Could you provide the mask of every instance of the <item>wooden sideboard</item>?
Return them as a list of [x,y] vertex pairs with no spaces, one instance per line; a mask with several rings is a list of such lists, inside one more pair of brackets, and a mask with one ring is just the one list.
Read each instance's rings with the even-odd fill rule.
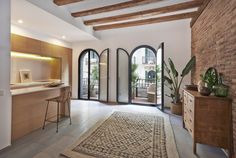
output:
[[188,130],[190,134],[193,139],[193,151],[196,155],[196,144],[198,143],[210,145],[228,150],[229,154],[229,157],[231,157],[232,151],[232,113],[232,103],[231,99],[212,96],[204,96],[200,95],[197,91],[183,90],[184,101],[183,102],[183,126]]

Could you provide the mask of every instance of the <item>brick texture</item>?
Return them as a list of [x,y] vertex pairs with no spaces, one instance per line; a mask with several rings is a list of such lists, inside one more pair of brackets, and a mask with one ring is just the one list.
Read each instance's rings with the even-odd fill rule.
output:
[[[234,149],[234,153],[236,153],[236,0],[211,0],[210,2],[203,12],[192,27],[192,55],[196,55],[196,68],[192,74],[192,81],[196,84],[200,79],[200,74],[205,72],[208,67],[215,67],[219,72],[223,73],[224,77],[225,84],[230,86],[230,95],[233,99],[232,111],[233,117],[233,133]],[[236,154],[234,157],[236,158]]]

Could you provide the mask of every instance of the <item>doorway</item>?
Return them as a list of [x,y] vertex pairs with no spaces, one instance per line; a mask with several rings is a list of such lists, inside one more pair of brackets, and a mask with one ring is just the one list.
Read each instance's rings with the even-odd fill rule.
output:
[[109,98],[109,50],[108,48],[104,50],[103,50],[100,55],[93,49],[86,49],[83,51],[81,53],[78,60],[78,99],[87,100],[98,100],[102,102],[108,102]]
[[83,51],[82,52],[79,58],[79,74],[78,95],[79,93],[78,97],[79,99],[92,100],[98,100],[99,98],[99,56],[97,52],[95,50],[91,49],[87,49]]
[[162,75],[163,77],[163,67],[164,47],[164,43],[161,43],[157,50],[156,50],[150,46],[146,45],[142,45],[137,47],[132,51],[130,55],[128,53],[125,49],[119,48],[117,50],[117,102],[126,104],[130,103],[144,105],[154,105],[163,110],[164,98],[164,89]]
[[131,69],[130,73],[130,77],[131,99],[131,103],[140,104],[154,105],[158,105],[161,104],[161,67],[160,63],[161,59],[154,48],[151,47],[146,45],[141,45],[143,46],[139,46],[132,51],[130,57],[130,65]]

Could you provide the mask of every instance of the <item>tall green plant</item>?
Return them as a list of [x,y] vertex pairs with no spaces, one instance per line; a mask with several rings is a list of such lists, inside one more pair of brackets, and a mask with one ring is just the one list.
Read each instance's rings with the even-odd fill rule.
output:
[[160,65],[156,65],[156,78],[158,85],[161,81],[161,66]]
[[94,87],[96,83],[97,80],[98,82],[99,78],[99,73],[98,66],[94,65],[96,66],[93,66],[91,74],[91,82],[92,80],[91,85],[91,89],[94,89]]
[[176,104],[181,102],[180,95],[180,87],[185,76],[192,70],[195,65],[196,61],[196,57],[194,56],[193,56],[182,71],[181,75],[179,80],[179,74],[175,67],[175,66],[173,62],[170,58],[168,60],[169,66],[167,65],[165,61],[164,62],[164,68],[167,73],[167,76],[163,76],[165,86],[167,86],[170,90],[171,91],[170,95],[165,95],[172,98],[173,103],[175,103]]
[[138,64],[132,64],[131,67],[131,78],[132,86],[136,86],[137,81],[139,77],[138,78],[138,73],[136,71],[138,67]]

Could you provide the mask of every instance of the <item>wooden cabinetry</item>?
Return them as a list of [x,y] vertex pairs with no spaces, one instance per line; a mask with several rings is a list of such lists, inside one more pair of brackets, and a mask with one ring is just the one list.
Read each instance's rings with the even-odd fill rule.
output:
[[[30,38],[14,34],[11,34],[11,51],[19,52],[24,53],[35,54],[43,56],[54,57],[59,58],[61,59],[62,67],[62,72],[68,72],[68,75],[62,75],[62,80],[67,81],[68,79],[69,84],[72,85],[72,49],[52,44],[35,39]],[[68,78],[63,78],[63,76],[68,76]]]
[[184,90],[183,94],[184,98],[183,107],[183,116],[184,126],[189,132],[193,139],[193,152],[196,153],[196,143],[206,144],[226,149],[228,149],[230,156],[231,154],[232,142],[232,127],[231,120],[232,106],[231,99],[212,96],[201,96],[198,92],[194,91]]

